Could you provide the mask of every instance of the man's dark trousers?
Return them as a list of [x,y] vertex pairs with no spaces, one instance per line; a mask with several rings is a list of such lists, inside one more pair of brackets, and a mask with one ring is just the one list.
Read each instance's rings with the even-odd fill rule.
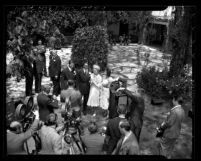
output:
[[53,94],[57,96],[60,94],[60,81],[59,77],[60,79],[59,75],[58,78],[52,77],[51,78],[51,79],[53,83]]
[[26,96],[31,96],[32,94],[33,79],[33,72],[34,71],[30,70],[25,73],[26,83]]
[[42,73],[36,73],[35,76],[35,92],[37,93],[41,92],[41,85],[42,77]]

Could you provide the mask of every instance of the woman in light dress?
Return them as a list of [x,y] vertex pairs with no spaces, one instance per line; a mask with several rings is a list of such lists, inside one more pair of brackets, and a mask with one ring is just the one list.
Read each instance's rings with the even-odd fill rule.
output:
[[90,85],[91,83],[90,88],[89,96],[88,100],[87,105],[88,106],[93,108],[94,107],[100,107],[100,91],[102,84],[102,78],[100,74],[99,75],[100,67],[97,65],[93,65],[93,73],[89,76],[91,77],[90,80]]

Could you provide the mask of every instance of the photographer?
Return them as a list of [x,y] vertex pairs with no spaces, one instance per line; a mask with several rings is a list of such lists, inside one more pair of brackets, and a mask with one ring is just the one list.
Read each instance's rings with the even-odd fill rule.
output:
[[174,107],[171,109],[166,121],[163,122],[157,130],[158,132],[157,137],[161,137],[160,148],[160,154],[163,155],[169,159],[171,158],[171,155],[174,148],[175,143],[178,138],[180,134],[181,128],[181,123],[183,122],[185,115],[185,113],[181,105],[183,102],[182,98],[177,94],[175,94],[172,101]]
[[52,113],[48,115],[47,120],[43,126],[42,125],[40,132],[39,130],[39,135],[41,139],[42,148],[40,152],[40,154],[54,154],[52,155],[58,154],[62,154],[62,136],[59,135],[56,130],[57,124],[57,115],[54,113]]
[[29,129],[25,132],[23,132],[22,124],[20,122],[16,121],[11,122],[11,123],[8,130],[7,131],[7,154],[26,154],[25,150],[24,149],[24,144],[27,140],[33,136],[35,132],[39,129],[39,114],[38,110],[37,110],[33,112],[35,116],[35,119],[33,123]]
[[46,120],[46,119],[49,114],[54,112],[54,109],[58,109],[59,108],[58,103],[56,100],[50,98],[48,95],[50,92],[50,88],[52,88],[48,85],[44,85],[43,87],[42,85],[42,92],[38,94],[37,99],[37,103],[39,107],[40,120],[41,119],[44,123]]

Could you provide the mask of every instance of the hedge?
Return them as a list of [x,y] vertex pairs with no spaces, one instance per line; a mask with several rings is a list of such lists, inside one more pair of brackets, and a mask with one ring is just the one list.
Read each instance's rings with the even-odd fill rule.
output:
[[101,71],[104,71],[107,65],[107,61],[108,47],[108,37],[107,32],[105,28],[101,26],[87,26],[89,27],[78,28],[75,32],[72,43],[72,53],[71,58],[75,64],[76,67],[78,68],[82,66],[85,62],[89,62],[88,63],[91,68],[95,63],[99,65],[101,67]]

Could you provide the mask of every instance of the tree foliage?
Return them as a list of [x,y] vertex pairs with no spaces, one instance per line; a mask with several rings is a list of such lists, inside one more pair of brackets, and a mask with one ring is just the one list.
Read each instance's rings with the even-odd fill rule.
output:
[[97,64],[101,67],[101,70],[105,70],[105,68],[107,65],[108,44],[108,36],[105,28],[101,26],[90,26],[88,27],[78,28],[75,33],[73,40],[73,44],[72,53],[71,57],[77,67],[80,67],[87,61],[90,67],[92,67],[92,65]]

